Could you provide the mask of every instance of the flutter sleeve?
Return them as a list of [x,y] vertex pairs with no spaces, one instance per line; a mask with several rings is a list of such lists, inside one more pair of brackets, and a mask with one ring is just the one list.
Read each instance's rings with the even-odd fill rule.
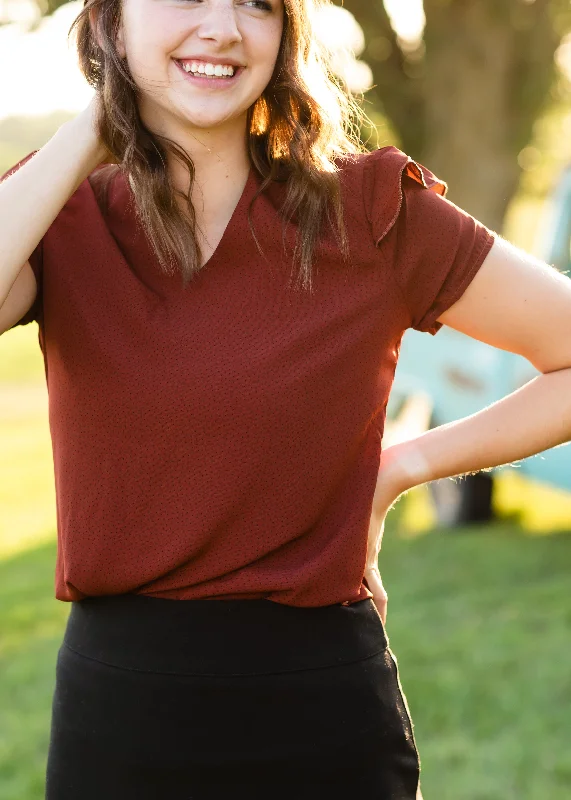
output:
[[363,175],[363,201],[370,224],[375,245],[379,248],[385,247],[410,318],[409,327],[435,335],[443,326],[436,319],[460,298],[483,263],[494,242],[495,234],[469,214],[446,199],[447,185],[426,168],[392,145],[366,154]]
[[[28,259],[36,279],[38,289],[36,297],[31,307],[23,317],[10,327],[13,328],[20,325],[24,325],[34,321],[39,323],[41,318],[43,302],[43,238],[32,253]],[[0,183],[15,172],[29,160],[38,151],[33,151],[26,156],[6,172],[0,178]]]

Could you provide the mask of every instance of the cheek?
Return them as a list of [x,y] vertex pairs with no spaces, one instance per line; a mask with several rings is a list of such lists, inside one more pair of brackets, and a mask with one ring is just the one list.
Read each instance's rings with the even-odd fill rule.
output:
[[258,62],[264,65],[264,71],[272,75],[278,57],[281,40],[281,28],[273,30],[269,35],[261,37],[256,40],[258,44],[257,57]]
[[129,35],[127,42],[127,52],[130,65],[136,74],[147,75],[167,68],[170,60],[170,54],[175,51],[179,44],[181,36],[180,25],[176,25],[176,20],[170,19],[164,15],[149,13],[130,20]]

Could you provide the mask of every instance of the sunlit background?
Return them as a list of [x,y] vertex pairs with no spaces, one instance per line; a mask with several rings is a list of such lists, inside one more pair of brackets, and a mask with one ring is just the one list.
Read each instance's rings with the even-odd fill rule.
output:
[[[413,716],[422,765],[424,800],[552,800],[571,797],[571,754],[566,744],[569,738],[571,604],[568,591],[571,560],[571,448],[564,447],[493,474],[493,494],[485,500],[486,480],[436,482],[411,491],[390,513],[379,565],[389,594],[389,630]],[[443,4],[426,3],[427,22],[421,0],[370,0],[370,4],[347,1],[326,11],[318,21],[319,35],[333,53],[333,68],[356,94],[364,93],[366,111],[375,124],[370,146],[396,144],[449,182],[452,199],[518,245],[545,258],[566,272],[571,269],[570,241],[556,252],[553,246],[557,219],[564,236],[562,213],[565,198],[562,180],[571,158],[571,4],[558,0],[541,3],[544,14],[553,13],[556,42],[541,51],[527,12],[535,0],[447,0],[457,16],[446,18]],[[0,708],[0,800],[41,800],[54,666],[69,608],[53,599],[56,529],[55,501],[44,370],[35,323],[3,333],[0,344]],[[62,123],[88,105],[93,92],[80,74],[68,30],[83,3],[70,1],[46,16],[61,0],[0,0],[0,175],[29,152],[42,146]],[[501,387],[514,388],[532,377],[525,365],[446,329],[436,337],[405,338],[391,402],[384,446],[480,408]],[[480,89],[495,98],[489,68],[490,45],[510,59],[514,93],[489,116],[470,117]],[[476,79],[462,70],[462,35],[483,58]],[[510,130],[501,147],[478,149],[501,114]],[[512,182],[498,183],[497,163],[512,170]],[[458,151],[452,152],[457,121],[464,122]],[[532,97],[540,75],[545,98]],[[494,26],[502,12],[513,15],[502,26]],[[350,8],[361,8],[364,18],[354,19]],[[538,30],[548,22],[545,16],[535,18]],[[549,81],[545,68],[556,64]]]
[[[67,33],[83,2],[72,2],[58,9],[51,17],[41,20],[37,4],[31,0],[0,0],[0,21],[9,19],[11,23],[0,28],[0,67],[2,76],[11,75],[10,82],[3,78],[0,96],[0,118],[19,114],[42,115],[55,110],[79,111],[87,105],[93,92],[79,71],[72,41],[68,46]],[[335,8],[328,16],[323,26],[323,35],[330,43],[337,43],[340,48],[349,47],[358,52],[363,50],[363,33],[349,12],[341,8]],[[404,38],[413,40],[421,34],[424,19],[421,2],[417,0],[391,0],[387,5],[398,32]],[[361,62],[354,66],[351,83],[355,90],[367,88],[371,79],[371,72],[365,63]],[[37,27],[31,33],[28,28],[35,23]]]

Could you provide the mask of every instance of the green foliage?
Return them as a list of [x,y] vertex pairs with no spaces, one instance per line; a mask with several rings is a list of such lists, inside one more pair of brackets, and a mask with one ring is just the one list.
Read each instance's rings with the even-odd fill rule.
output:
[[73,0],[33,0],[39,8],[42,15],[50,15],[60,7]]

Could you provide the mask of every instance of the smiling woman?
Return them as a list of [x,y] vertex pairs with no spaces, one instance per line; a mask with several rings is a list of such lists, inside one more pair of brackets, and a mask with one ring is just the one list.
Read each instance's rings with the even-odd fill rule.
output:
[[[420,769],[412,721],[385,628],[387,600],[377,560],[387,510],[412,485],[518,460],[571,437],[571,280],[521,254],[445,197],[446,183],[392,145],[369,153],[357,137],[361,110],[333,77],[313,24],[325,0],[88,0],[74,25],[81,67],[96,94],[89,106],[0,179],[0,331],[37,321],[48,389],[58,523],[55,595],[72,606],[58,655],[47,768],[47,800],[188,800],[220,800],[235,796],[258,800],[362,795],[390,800],[417,800]],[[385,416],[403,336],[409,327],[435,336],[445,323],[489,345],[519,353],[545,374],[485,411],[392,447],[383,447]]]
[[[4,176],[0,188],[0,331],[37,320],[46,370],[58,516],[56,598],[72,606],[57,660],[46,781],[46,800],[129,800],[216,800],[233,796],[276,800],[361,792],[403,800],[416,800],[421,766],[395,659],[365,575],[368,524],[380,453],[382,413],[406,316],[391,269],[381,269],[371,230],[371,179],[386,183],[384,226],[398,215],[398,197],[414,201],[410,181],[427,188],[437,182],[408,167],[408,157],[392,148],[370,155],[357,138],[361,109],[334,78],[313,26],[325,0],[89,0],[74,24],[81,70],[96,93],[89,106]],[[476,264],[490,239],[484,228],[469,220],[460,230],[461,241],[475,239],[458,260],[456,282]]]
[[[320,48],[312,28],[317,12],[328,4],[315,0],[294,1],[226,0],[92,0],[76,20],[80,65],[89,83],[101,92],[101,112],[98,125],[103,143],[129,176],[138,212],[159,263],[169,275],[178,270],[188,282],[207,261],[221,232],[219,223],[209,232],[209,203],[194,156],[202,162],[205,147],[218,153],[221,168],[221,148],[241,151],[245,136],[249,153],[242,153],[235,186],[243,188],[250,163],[263,179],[260,193],[274,181],[288,177],[288,191],[283,210],[285,218],[300,218],[300,228],[293,259],[300,267],[299,282],[310,287],[312,256],[322,224],[333,211],[339,241],[347,256],[339,187],[334,160],[337,155],[364,150],[352,132],[365,114],[327,71],[327,53]],[[217,188],[208,177],[218,211],[222,203],[229,217],[241,191],[227,190],[227,172]],[[95,178],[97,196],[104,197],[115,170],[104,170]],[[232,77],[204,77],[219,64],[237,67]],[[191,75],[179,66],[181,62],[203,64],[203,74]],[[174,191],[178,203],[169,202]]]
[[[43,147],[14,166],[0,184],[0,331],[37,320],[48,388],[58,517],[55,594],[72,607],[57,662],[47,780],[47,800],[118,798],[219,800],[236,794],[255,799],[364,794],[394,800],[417,800],[420,766],[411,717],[385,629],[387,600],[377,564],[386,511],[412,485],[512,462],[567,440],[571,435],[571,280],[516,250],[445,197],[446,185],[428,169],[391,145],[369,153],[357,137],[360,109],[333,76],[313,25],[326,0],[88,0],[75,25],[81,68],[95,91],[95,99]],[[409,328],[435,335],[445,324],[496,347],[523,355],[544,374],[481,413],[392,447],[383,447],[385,415],[404,333]]]

